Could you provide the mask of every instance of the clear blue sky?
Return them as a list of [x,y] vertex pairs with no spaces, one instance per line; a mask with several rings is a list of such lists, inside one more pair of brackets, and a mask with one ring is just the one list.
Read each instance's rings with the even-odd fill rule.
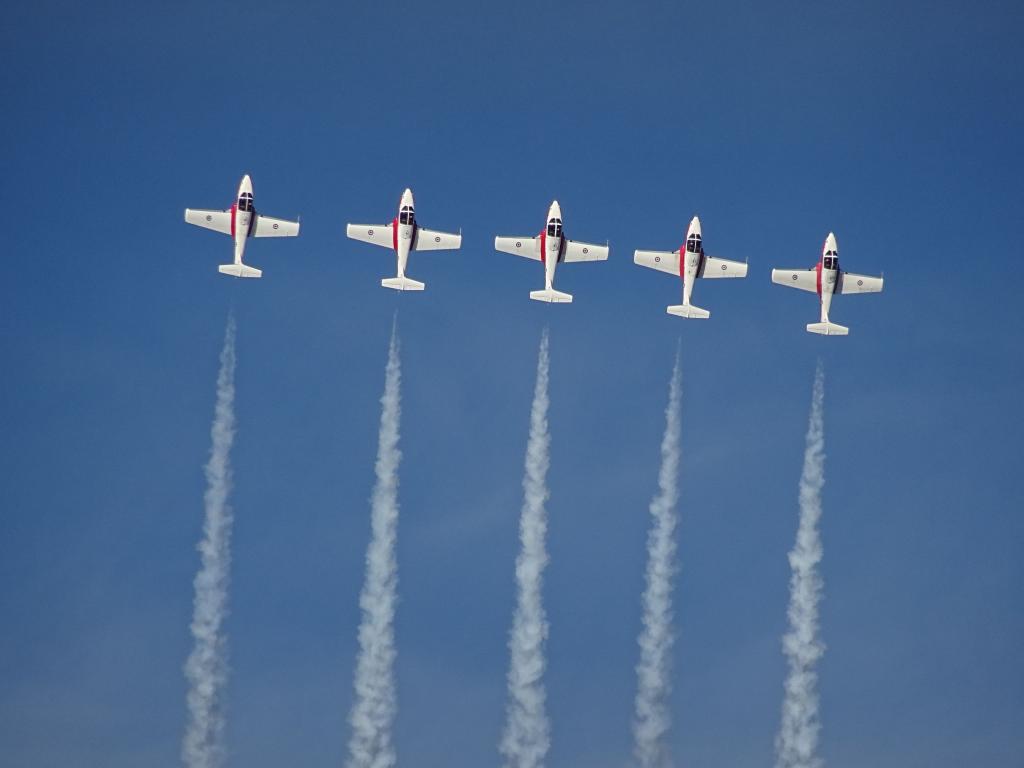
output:
[[[1021,431],[1022,323],[1018,293],[1024,120],[1020,3],[705,3],[368,5],[27,3],[5,8],[0,37],[2,260],[0,284],[0,681],[0,762],[11,767],[175,765],[185,716],[183,676],[218,353],[230,306],[240,321],[229,733],[230,766],[337,766],[344,758],[385,349],[396,307],[402,343],[403,390],[397,748],[402,765],[466,767],[498,764],[526,427],[540,330],[549,324],[552,350],[549,704],[553,766],[620,767],[628,758],[645,542],[672,356],[682,341],[684,423],[673,752],[689,768],[770,765],[780,715],[788,567],[811,382],[819,354],[827,372],[822,748],[829,767],[1024,765]],[[412,186],[424,226],[465,232],[463,251],[413,255],[408,275],[428,283],[424,294],[396,295],[378,286],[395,268],[388,252],[344,239],[346,221],[388,221],[404,186]],[[265,270],[262,281],[227,280],[215,268],[230,259],[230,240],[183,224],[184,207],[227,207],[244,172],[253,174],[257,209],[304,222],[297,241],[251,241],[246,261]],[[848,339],[813,338],[802,327],[818,318],[814,297],[769,284],[771,266],[811,266],[829,229],[836,232],[845,268],[887,277],[884,295],[837,298],[831,317],[852,328]],[[556,286],[576,296],[573,306],[543,306],[526,298],[543,280],[539,264],[492,251],[493,235],[537,232],[551,198],[561,201],[568,236],[612,245],[609,263],[562,266]],[[676,248],[696,212],[710,253],[751,262],[748,280],[699,283],[693,300],[713,313],[707,323],[667,317],[680,283],[632,264],[633,248]]]

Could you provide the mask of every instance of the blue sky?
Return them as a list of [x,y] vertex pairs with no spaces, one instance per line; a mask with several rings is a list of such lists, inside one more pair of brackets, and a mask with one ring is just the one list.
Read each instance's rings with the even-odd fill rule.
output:
[[[228,765],[338,765],[344,758],[385,349],[396,309],[402,345],[403,386],[397,747],[401,763],[429,767],[497,764],[523,460],[539,332],[551,327],[552,466],[546,603],[551,623],[548,684],[553,766],[622,766],[628,759],[646,532],[672,358],[679,342],[683,358],[683,459],[672,744],[679,765],[769,765],[781,700],[788,552],[796,526],[796,492],[815,359],[826,362],[826,474],[821,751],[830,766],[1019,766],[1024,759],[1024,697],[1020,451],[1021,316],[1013,276],[1020,253],[1022,12],[1018,3],[780,3],[464,4],[402,7],[251,3],[238,5],[25,4],[6,9],[0,36],[2,254],[0,349],[7,379],[0,405],[0,758],[8,766],[133,766],[177,763],[185,712],[183,676],[218,353],[229,308],[240,322]],[[405,186],[412,186],[423,226],[465,232],[463,251],[412,255],[408,275],[428,283],[424,294],[393,295],[377,283],[395,269],[388,252],[344,239],[346,221],[386,221]],[[226,280],[215,269],[230,259],[230,240],[183,224],[184,207],[227,207],[244,172],[252,173],[259,210],[304,221],[299,240],[251,242],[246,261],[265,270],[261,281]],[[844,268],[887,277],[884,295],[836,299],[831,318],[852,328],[847,339],[813,338],[802,327],[818,318],[814,297],[770,285],[771,266],[811,266],[828,230],[836,231]],[[577,298],[572,306],[541,306],[526,295],[543,284],[540,265],[492,251],[493,235],[537,232],[551,198],[561,201],[568,236],[612,245],[608,263],[562,266],[555,284]],[[747,280],[699,283],[693,301],[713,312],[707,323],[667,317],[680,283],[632,264],[633,248],[676,248],[696,212],[710,253],[751,262]]]

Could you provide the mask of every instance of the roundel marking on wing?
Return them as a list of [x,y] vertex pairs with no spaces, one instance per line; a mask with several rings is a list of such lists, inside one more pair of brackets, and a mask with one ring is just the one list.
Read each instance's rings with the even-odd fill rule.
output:
[[728,267],[724,264],[721,266],[721,270],[724,271],[726,271]]
[[863,284],[863,280],[858,279],[857,284],[858,286],[862,286]]
[[589,249],[585,247],[582,249],[582,253],[585,255],[589,253]]
[[798,276],[797,274],[793,274],[792,276],[792,280],[794,281],[798,280]]
[[441,242],[441,238],[439,236],[435,236],[435,238],[434,239],[436,243],[440,243]]
[[279,229],[279,225],[278,223],[274,223],[272,228],[276,230]]
[[515,245],[518,248],[522,247],[521,246],[521,242],[517,241]]
[[658,263],[661,261],[661,257],[659,256],[655,256],[655,262]]
[[368,235],[371,236],[374,234],[374,230],[372,229],[368,229]]
[[206,220],[208,221],[212,221],[212,216],[210,215],[206,215]]

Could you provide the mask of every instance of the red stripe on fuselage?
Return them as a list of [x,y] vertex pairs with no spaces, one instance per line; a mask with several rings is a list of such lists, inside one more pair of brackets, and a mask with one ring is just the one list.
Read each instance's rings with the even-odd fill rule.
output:
[[816,266],[817,281],[816,285],[819,298],[822,296],[822,278],[823,260],[826,249],[827,251],[828,239],[827,237],[823,244],[822,253]]
[[393,238],[393,249],[397,252],[398,243],[398,239],[397,228],[399,224],[399,220],[397,216],[392,222]]
[[231,235],[234,239],[236,230],[237,203],[237,202],[231,206]]
[[546,226],[540,234],[540,239],[541,259],[542,263],[546,263]]

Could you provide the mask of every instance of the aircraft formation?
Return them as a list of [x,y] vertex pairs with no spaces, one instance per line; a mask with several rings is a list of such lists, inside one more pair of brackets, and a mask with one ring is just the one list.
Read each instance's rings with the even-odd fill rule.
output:
[[[426,285],[405,275],[411,251],[460,249],[463,235],[427,229],[417,223],[413,193],[407,187],[400,199],[397,215],[387,224],[347,224],[347,237],[394,250],[396,257],[396,277],[381,279],[382,287],[404,291],[423,291]],[[708,319],[711,312],[690,303],[695,281],[699,278],[746,278],[748,263],[705,255],[700,220],[695,215],[688,225],[685,241],[677,250],[665,251],[635,250],[633,263],[682,278],[682,304],[667,306],[666,313],[683,318]],[[552,202],[540,234],[517,237],[496,236],[494,249],[544,263],[545,288],[530,292],[530,299],[550,303],[572,303],[572,295],[554,289],[554,277],[558,263],[607,261],[611,247],[567,239],[564,234],[561,208],[557,200]],[[240,182],[235,202],[228,210],[185,209],[185,222],[230,235],[234,241],[234,263],[218,266],[221,273],[235,277],[260,278],[262,270],[243,264],[245,247],[249,237],[293,237],[299,234],[300,222],[268,217],[256,212],[251,178],[247,173]],[[807,269],[772,269],[772,282],[819,295],[820,321],[806,325],[807,332],[823,335],[848,335],[849,328],[829,321],[829,311],[835,294],[881,293],[885,279],[840,270],[837,237],[829,231],[817,264]]]

